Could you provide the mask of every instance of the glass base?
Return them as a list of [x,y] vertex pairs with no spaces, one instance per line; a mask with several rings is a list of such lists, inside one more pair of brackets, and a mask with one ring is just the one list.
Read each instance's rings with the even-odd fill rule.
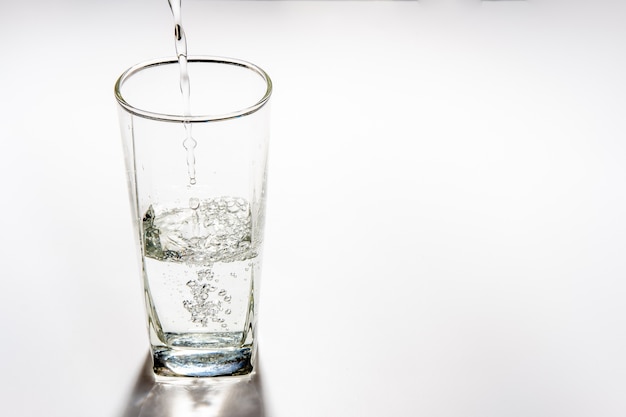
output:
[[165,347],[157,347],[153,352],[153,369],[156,374],[161,376],[204,377],[210,377],[236,375],[242,375],[251,373],[253,369],[253,360],[252,349],[248,347],[213,350],[183,349],[173,349]]

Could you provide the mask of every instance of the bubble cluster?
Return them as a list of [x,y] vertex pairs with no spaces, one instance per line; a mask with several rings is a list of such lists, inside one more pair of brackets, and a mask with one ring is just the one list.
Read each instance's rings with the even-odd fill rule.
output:
[[[225,289],[219,289],[212,282],[214,278],[214,274],[212,270],[208,268],[197,272],[197,279],[188,281],[186,285],[191,290],[192,299],[183,301],[183,305],[191,315],[191,321],[203,327],[207,327],[212,323],[220,323],[222,328],[227,329],[228,327],[222,315],[231,315],[231,309],[227,308],[231,301],[231,297]],[[217,298],[210,294],[217,292]]]
[[216,262],[231,262],[249,259],[256,256],[252,238],[252,218],[249,204],[245,199],[233,197],[219,197],[203,200],[191,197],[188,207],[170,209],[150,206],[143,217],[143,231],[145,255],[154,259],[200,265],[209,265]]

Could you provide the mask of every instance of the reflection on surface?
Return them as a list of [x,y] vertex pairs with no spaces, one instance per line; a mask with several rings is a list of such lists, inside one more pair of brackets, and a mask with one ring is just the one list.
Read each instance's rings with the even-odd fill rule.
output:
[[208,417],[265,417],[265,413],[259,372],[243,376],[207,378],[160,378],[156,380],[151,368],[152,364],[149,356],[140,371],[134,388],[122,417],[193,417],[197,416]]

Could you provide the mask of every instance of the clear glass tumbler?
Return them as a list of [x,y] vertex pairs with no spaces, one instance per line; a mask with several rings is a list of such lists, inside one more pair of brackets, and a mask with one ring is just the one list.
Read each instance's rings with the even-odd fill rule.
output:
[[[139,242],[148,327],[155,374],[166,376],[213,376],[245,374],[251,372],[255,364],[258,293],[263,243],[269,127],[269,100],[273,87],[269,76],[255,64],[235,59],[211,57],[188,57],[187,70],[182,69],[175,58],[149,61],[132,67],[122,74],[115,84],[133,217]],[[190,102],[180,93],[188,79],[190,88]]]

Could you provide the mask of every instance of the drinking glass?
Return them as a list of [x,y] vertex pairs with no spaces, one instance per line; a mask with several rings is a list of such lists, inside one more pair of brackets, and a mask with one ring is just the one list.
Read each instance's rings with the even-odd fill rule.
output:
[[[184,69],[176,58],[157,59],[133,66],[121,75],[115,85],[132,213],[141,258],[142,282],[154,373],[164,376],[214,376],[248,374],[253,370],[256,359],[256,332],[265,212],[267,159],[269,135],[269,100],[272,90],[272,83],[267,73],[254,64],[238,59],[199,56],[188,58]],[[186,82],[191,95],[181,94]]]

